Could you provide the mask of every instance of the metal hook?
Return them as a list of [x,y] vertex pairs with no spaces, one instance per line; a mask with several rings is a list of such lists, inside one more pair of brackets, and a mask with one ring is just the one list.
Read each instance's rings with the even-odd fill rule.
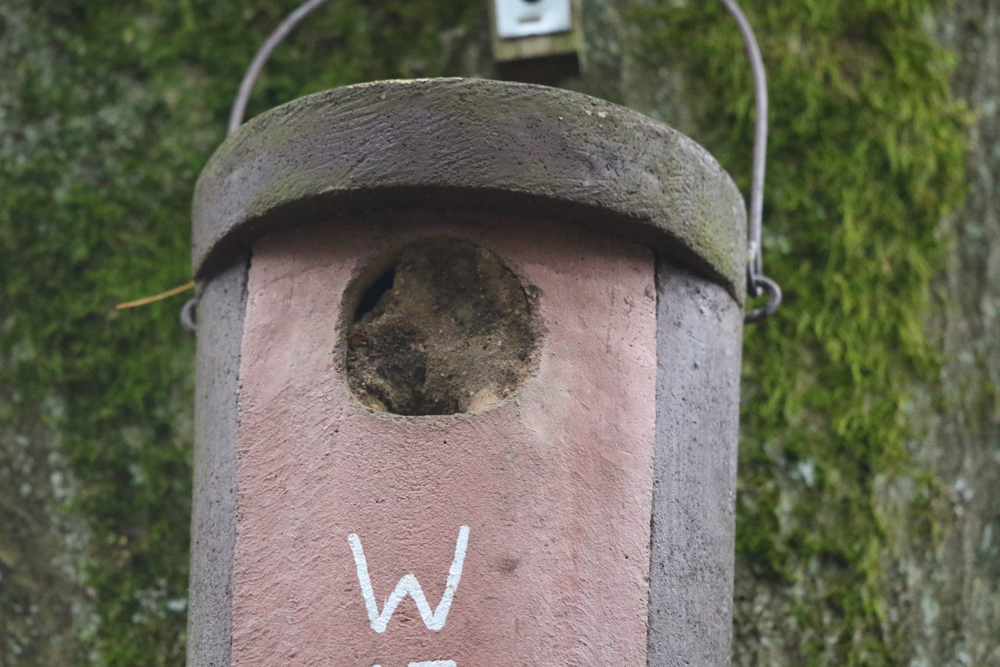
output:
[[752,290],[750,294],[751,297],[757,297],[761,296],[766,292],[768,296],[768,300],[766,305],[748,311],[745,315],[745,323],[753,323],[761,321],[774,314],[780,305],[783,297],[782,291],[777,282],[761,274],[753,277]]
[[180,322],[184,330],[191,333],[195,333],[197,329],[197,313],[198,297],[193,297],[185,303],[180,312]]

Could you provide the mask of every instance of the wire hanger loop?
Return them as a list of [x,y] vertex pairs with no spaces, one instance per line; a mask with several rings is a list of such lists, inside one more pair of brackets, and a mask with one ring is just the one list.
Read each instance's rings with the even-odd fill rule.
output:
[[[748,233],[747,292],[752,299],[768,294],[768,303],[764,306],[752,309],[745,314],[745,322],[749,323],[762,321],[773,314],[781,304],[782,292],[779,285],[763,274],[762,235],[763,199],[765,177],[768,125],[768,95],[766,71],[760,49],[752,26],[736,0],[720,0],[738,25],[752,69],[755,87],[755,107],[756,111]],[[248,101],[255,83],[272,51],[293,29],[302,20],[326,0],[307,0],[290,14],[271,34],[256,53],[242,80],[230,114],[227,135],[235,132],[243,122]]]

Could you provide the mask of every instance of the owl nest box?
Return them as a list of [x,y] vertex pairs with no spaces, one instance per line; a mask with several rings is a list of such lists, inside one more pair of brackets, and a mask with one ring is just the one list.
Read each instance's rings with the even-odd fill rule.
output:
[[256,117],[226,140],[202,173],[195,192],[193,265],[199,283],[195,479],[188,665],[200,666],[507,667],[511,665],[728,665],[731,628],[738,398],[747,240],[743,200],[730,178],[703,148],[671,129],[620,106],[564,90],[483,80],[446,79],[370,83],[310,95]]

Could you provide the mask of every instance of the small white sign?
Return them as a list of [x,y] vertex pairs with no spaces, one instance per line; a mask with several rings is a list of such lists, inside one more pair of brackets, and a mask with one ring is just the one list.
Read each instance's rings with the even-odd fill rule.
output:
[[498,37],[506,39],[551,34],[570,31],[572,18],[571,0],[495,0],[495,11]]

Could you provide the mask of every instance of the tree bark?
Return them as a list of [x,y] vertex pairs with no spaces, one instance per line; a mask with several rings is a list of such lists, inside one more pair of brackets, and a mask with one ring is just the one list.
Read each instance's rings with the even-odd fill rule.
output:
[[[947,271],[937,282],[938,309],[928,328],[942,354],[940,385],[922,393],[913,415],[917,429],[924,434],[911,445],[912,465],[933,479],[938,495],[934,503],[935,528],[929,533],[912,526],[891,573],[891,606],[886,613],[891,645],[899,665],[955,665],[1000,666],[1000,401],[1000,202],[1000,3],[995,0],[960,0],[947,12],[937,17],[936,27],[942,42],[957,54],[958,66],[953,79],[953,91],[976,115],[966,158],[968,196],[964,206],[943,222],[942,242],[949,244]],[[907,489],[887,483],[883,497],[889,507],[907,499]]]

